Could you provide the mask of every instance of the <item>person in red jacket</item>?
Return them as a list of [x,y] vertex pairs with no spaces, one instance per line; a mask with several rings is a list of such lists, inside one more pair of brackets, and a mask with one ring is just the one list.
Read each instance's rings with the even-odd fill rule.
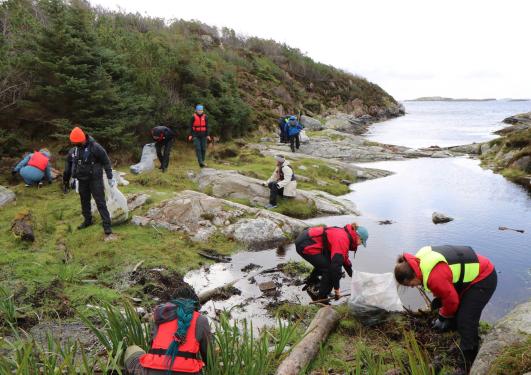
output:
[[211,343],[211,333],[208,319],[198,312],[200,306],[197,295],[190,285],[182,284],[176,292],[172,300],[155,308],[152,315],[153,324],[151,346],[147,353],[140,347],[133,345],[128,347],[124,356],[124,363],[127,374],[136,375],[146,375],[167,374],[178,375],[185,374],[190,375],[203,373],[202,369],[206,366],[208,348]]
[[306,281],[306,288],[310,285],[319,282],[319,291],[316,299],[326,299],[333,288],[334,289],[336,298],[340,298],[340,280],[342,276],[342,266],[350,277],[352,274],[352,266],[349,256],[349,251],[356,251],[358,246],[362,244],[366,246],[368,235],[368,231],[363,227],[358,227],[356,223],[348,224],[343,227],[328,227],[318,226],[305,229],[298,237],[295,242],[296,249],[297,253],[315,267]]
[[405,253],[398,258],[394,271],[395,277],[399,284],[412,287],[422,286],[436,297],[432,303],[432,309],[438,309],[439,316],[433,323],[433,329],[440,331],[446,331],[456,328],[460,336],[460,347],[465,360],[465,365],[469,369],[477,354],[479,347],[479,337],[478,333],[479,323],[482,311],[495,291],[497,284],[497,275],[493,264],[487,258],[476,253],[470,246],[425,246],[415,254]]

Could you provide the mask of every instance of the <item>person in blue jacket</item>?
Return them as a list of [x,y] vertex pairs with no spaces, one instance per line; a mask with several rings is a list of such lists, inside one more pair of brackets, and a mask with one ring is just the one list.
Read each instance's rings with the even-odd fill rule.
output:
[[295,152],[295,148],[299,150],[300,144],[300,140],[299,136],[300,132],[303,128],[303,127],[297,120],[296,116],[292,115],[289,119],[285,126],[285,131],[288,136],[289,141],[292,152]]
[[52,180],[50,161],[51,153],[46,149],[41,149],[40,151],[36,151],[25,156],[15,167],[12,171],[12,175],[15,176],[18,172],[27,186],[39,184],[45,179],[51,184]]

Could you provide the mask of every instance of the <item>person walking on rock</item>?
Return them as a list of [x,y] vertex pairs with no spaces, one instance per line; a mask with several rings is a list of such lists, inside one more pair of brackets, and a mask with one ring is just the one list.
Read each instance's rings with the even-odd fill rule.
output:
[[205,161],[206,155],[207,141],[212,141],[208,133],[208,116],[204,113],[204,109],[203,105],[197,105],[196,110],[191,120],[190,129],[190,135],[188,136],[188,140],[193,141],[199,166],[202,168],[206,166]]
[[50,163],[51,153],[46,149],[44,148],[39,151],[26,155],[13,169],[11,174],[15,176],[18,172],[24,181],[26,186],[30,186],[43,183],[42,182],[45,178],[50,185],[52,182],[51,168]]
[[456,329],[460,336],[460,349],[465,360],[465,367],[469,370],[478,352],[479,346],[479,336],[478,331],[481,314],[484,308],[491,298],[497,286],[497,276],[494,266],[489,259],[478,254],[469,246],[427,246],[420,249],[415,255],[408,253],[399,256],[394,270],[395,278],[399,284],[411,287],[421,286],[436,297],[432,302],[432,309],[438,309],[438,317],[433,323],[433,329],[441,332]]
[[277,163],[276,167],[272,175],[266,183],[270,190],[269,204],[265,206],[268,209],[276,208],[278,196],[287,197],[295,197],[296,193],[297,183],[295,175],[292,168],[289,163],[284,157],[283,155],[276,155],[275,159]]
[[174,142],[175,132],[169,128],[165,126],[157,126],[151,129],[151,133],[152,137],[155,142],[155,146],[158,159],[160,163],[160,168],[162,172],[165,172],[168,168],[171,149]]
[[199,306],[198,298],[190,286],[180,288],[172,300],[155,308],[153,314],[153,337],[151,343],[151,347],[147,353],[141,348],[137,346],[131,346],[127,348],[124,358],[124,362],[127,373],[133,375],[178,374],[203,374],[202,369],[206,365],[208,348],[211,343],[211,334],[208,319],[199,313]]
[[103,171],[104,169],[110,186],[114,187],[116,183],[113,177],[111,163],[109,158],[105,149],[90,136],[86,135],[81,128],[75,127],[70,134],[70,141],[74,146],[68,153],[63,176],[63,181],[66,191],[70,184],[70,178],[78,180],[78,188],[84,222],[78,226],[78,229],[85,229],[93,224],[91,209],[91,197],[93,197],[101,217],[104,233],[108,236],[112,234],[110,215],[106,205],[104,192]]
[[311,297],[319,300],[327,298],[333,288],[336,299],[340,297],[340,280],[342,276],[342,266],[349,276],[352,277],[352,264],[349,258],[349,251],[356,252],[359,245],[366,246],[369,235],[367,229],[356,224],[357,223],[348,224],[343,227],[330,227],[318,226],[305,229],[298,237],[295,242],[296,251],[303,258],[311,264],[314,268],[309,276],[305,281],[304,291],[315,284],[319,284],[318,294]]
[[303,127],[297,120],[296,116],[292,115],[289,119],[285,126],[285,131],[288,136],[290,147],[292,152],[295,152],[295,149],[299,150],[300,144],[300,140],[299,135]]

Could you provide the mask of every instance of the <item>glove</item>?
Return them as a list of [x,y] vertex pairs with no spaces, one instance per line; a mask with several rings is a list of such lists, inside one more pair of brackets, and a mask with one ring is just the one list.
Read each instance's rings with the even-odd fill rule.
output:
[[113,178],[109,178],[111,179],[108,179],[109,186],[112,188],[113,187],[116,185],[116,180]]
[[12,177],[13,176],[16,176],[17,172],[14,168],[11,172]]
[[432,323],[432,329],[433,329],[439,332],[446,332],[450,330],[452,328],[453,324],[453,319],[451,318],[447,318],[440,315],[439,315],[437,319],[435,319]]
[[341,298],[340,290],[338,289],[334,289],[334,296],[335,300],[339,300],[340,296]]
[[442,302],[440,298],[434,298],[431,302],[431,309],[432,311],[437,310],[442,307]]
[[209,136],[207,136],[207,140],[208,142],[212,142],[212,138]]
[[188,137],[188,141],[192,141],[193,137],[191,135],[189,136]]
[[353,272],[352,267],[345,267],[345,271],[346,271],[349,277],[352,277]]

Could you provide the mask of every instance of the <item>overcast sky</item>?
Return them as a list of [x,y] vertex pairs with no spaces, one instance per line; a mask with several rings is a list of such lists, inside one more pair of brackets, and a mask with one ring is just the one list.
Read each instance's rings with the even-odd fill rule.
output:
[[478,1],[474,0],[388,0],[337,1],[293,0],[245,1],[235,0],[169,1],[159,0],[90,0],[91,4],[169,19],[176,18],[195,19],[211,25],[230,27],[244,35],[273,39],[298,48],[314,59],[365,77],[381,86],[398,100],[426,96],[520,98],[531,98],[531,1],[521,0]]

